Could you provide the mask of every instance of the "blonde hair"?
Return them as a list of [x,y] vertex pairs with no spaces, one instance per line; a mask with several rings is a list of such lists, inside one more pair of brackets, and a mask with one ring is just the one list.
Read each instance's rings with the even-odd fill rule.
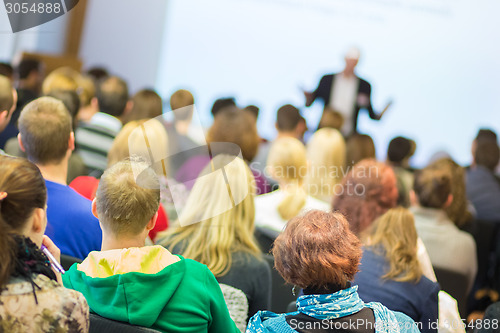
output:
[[307,158],[309,162],[309,167],[307,179],[307,190],[309,194],[322,200],[333,197],[335,192],[335,188],[342,180],[345,167],[346,147],[344,139],[342,135],[338,130],[331,128],[322,128],[314,133],[307,145]]
[[[159,208],[160,197],[159,182],[155,172],[142,160],[134,156],[131,160],[121,161],[106,170],[100,179],[96,195],[96,206],[99,218],[103,228],[115,235],[136,235],[142,232],[151,218],[155,215]],[[140,186],[134,175],[133,168],[139,168],[143,170],[140,176]]]
[[283,220],[288,220],[298,215],[301,209],[305,206],[307,198],[307,194],[303,188],[303,184],[304,178],[307,173],[307,167],[306,150],[303,144],[297,139],[290,137],[277,139],[272,145],[268,155],[267,166],[271,168],[273,176],[277,181],[285,183],[291,189],[277,207],[278,212]]
[[44,80],[42,86],[42,92],[44,96],[50,93],[55,90],[69,90],[77,92],[79,86],[79,82],[81,78],[81,74],[78,72],[68,67],[60,67],[51,72]]
[[[232,265],[232,252],[244,252],[259,257],[261,253],[254,237],[254,221],[255,213],[254,200],[255,186],[253,176],[249,168],[241,158],[227,155],[217,155],[204,169],[196,181],[190,195],[178,221],[164,234],[165,238],[159,243],[173,252],[175,247],[177,252],[187,258],[193,259],[206,265],[216,277],[225,275],[230,269]],[[228,192],[237,205],[228,204]],[[215,179],[217,172],[220,177]]]
[[412,213],[408,209],[401,207],[397,207],[389,210],[383,215],[376,220],[363,236],[363,239],[368,246],[384,255],[389,263],[390,267],[386,274],[381,278],[402,282],[410,281],[418,282],[423,274],[417,255],[417,241],[418,237]]
[[138,155],[150,163],[157,174],[166,176],[167,172],[167,163],[165,162],[154,165],[156,161],[151,160],[151,155],[154,157],[161,157],[166,158],[168,150],[168,139],[166,131],[163,125],[157,119],[144,119],[128,122],[121,130],[115,138],[108,154],[108,167],[132,155]]

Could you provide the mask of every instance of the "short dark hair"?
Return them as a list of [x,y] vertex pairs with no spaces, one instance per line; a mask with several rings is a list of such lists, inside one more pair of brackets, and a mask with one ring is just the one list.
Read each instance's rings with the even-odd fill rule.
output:
[[99,84],[97,93],[97,97],[99,105],[100,111],[109,114],[113,116],[118,117],[122,115],[126,107],[127,103],[129,99],[128,88],[127,84],[124,80],[120,78],[115,76],[111,76],[106,78]]
[[418,199],[420,206],[428,208],[443,208],[443,207],[451,193],[451,174],[444,170],[431,165],[423,169],[416,172],[415,175],[413,188]]
[[337,212],[332,213],[316,210],[312,210],[301,216],[295,217],[288,222],[284,230],[275,240],[272,251],[275,258],[275,267],[286,282],[303,288],[312,287],[325,287],[331,284],[339,285],[343,288],[347,287],[348,282],[353,280],[358,268],[362,253],[360,240],[353,234],[345,217]]
[[211,111],[212,115],[215,117],[217,113],[226,108],[231,107],[235,107],[236,105],[235,98],[233,97],[228,97],[226,98],[220,98],[214,101]]
[[304,118],[300,114],[299,109],[294,106],[290,104],[286,104],[279,108],[277,112],[277,122],[276,122],[278,130],[283,131],[291,131],[295,129],[299,123]]
[[40,64],[41,64],[39,60],[31,59],[23,59],[19,64],[16,69],[17,74],[19,79],[25,79],[29,76],[31,72],[36,71],[37,73],[40,69]]
[[108,70],[103,67],[93,67],[89,69],[88,69],[86,73],[89,76],[94,80],[97,82],[102,80],[110,76]]
[[415,151],[415,145],[413,141],[409,139],[404,137],[398,136],[391,140],[388,147],[387,157],[389,161],[395,163],[401,163],[404,159],[413,155]]
[[483,166],[487,168],[492,171],[495,171],[500,159],[500,150],[498,144],[494,141],[479,141],[475,153],[474,159],[476,164]]
[[9,79],[13,77],[14,71],[13,67],[8,63],[6,63],[2,62],[1,64],[0,62],[0,75],[6,76]]
[[497,135],[493,130],[484,128],[481,128],[478,132],[477,137],[476,135],[475,141],[478,143],[485,141],[490,141],[497,142]]
[[257,120],[259,115],[260,109],[260,108],[254,105],[247,105],[243,110],[247,112],[250,112]]

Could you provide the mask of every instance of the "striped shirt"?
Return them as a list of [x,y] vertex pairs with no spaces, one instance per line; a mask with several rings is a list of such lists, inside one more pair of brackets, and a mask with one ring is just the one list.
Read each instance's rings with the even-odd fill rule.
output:
[[83,123],[76,129],[75,138],[77,147],[85,165],[89,171],[90,175],[99,177],[106,168],[107,166],[107,155],[110,149],[114,139],[120,130],[122,125],[119,119],[108,114],[100,112],[95,114],[88,123]]

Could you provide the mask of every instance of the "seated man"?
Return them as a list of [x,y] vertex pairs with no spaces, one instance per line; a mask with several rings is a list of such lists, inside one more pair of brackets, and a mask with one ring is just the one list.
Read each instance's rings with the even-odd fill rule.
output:
[[98,221],[92,214],[91,207],[91,201],[83,197],[67,185],[68,163],[74,149],[74,139],[71,116],[61,101],[51,97],[41,97],[27,104],[21,112],[19,120],[19,144],[21,149],[26,152],[27,158],[39,168],[45,180],[48,194],[47,209],[47,215],[48,223],[46,233],[60,249],[61,253],[82,259],[86,257],[89,252],[100,249],[101,241],[101,232]]
[[432,265],[436,268],[445,269],[463,274],[468,277],[468,291],[472,287],[477,271],[476,245],[472,236],[466,232],[459,230],[455,223],[449,219],[444,209],[450,205],[453,199],[451,192],[451,176],[444,171],[435,167],[429,166],[415,174],[413,190],[409,194],[413,206],[411,210],[415,218],[415,225],[418,235],[422,240],[428,252]]
[[[92,252],[81,264],[75,265],[62,277],[65,287],[77,290],[83,293],[92,311],[104,317],[167,332],[239,332],[230,316],[218,283],[207,267],[195,261],[173,255],[162,246],[145,246],[145,241],[149,231],[154,227],[158,213],[160,195],[158,179],[155,173],[139,160],[135,159],[117,163],[105,171],[100,181],[92,207],[93,212],[99,220],[103,233],[102,252]],[[133,170],[144,170],[135,181]]]

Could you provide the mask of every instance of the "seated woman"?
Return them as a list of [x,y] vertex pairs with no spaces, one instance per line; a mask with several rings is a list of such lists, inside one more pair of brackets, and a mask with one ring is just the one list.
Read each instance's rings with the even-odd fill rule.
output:
[[269,153],[266,167],[269,171],[273,179],[277,180],[279,184],[279,189],[270,193],[255,197],[256,215],[255,224],[260,227],[268,228],[275,231],[281,232],[287,221],[296,216],[302,211],[310,209],[317,209],[325,211],[330,211],[329,204],[308,195],[304,188],[304,178],[307,173],[306,149],[300,141],[291,137],[285,137],[279,139],[272,144]]
[[359,286],[358,292],[361,298],[368,302],[374,301],[382,303],[390,309],[404,313],[420,324],[421,332],[437,332],[437,326],[433,330],[429,323],[437,323],[438,317],[438,294],[440,289],[439,285],[424,276],[417,257],[417,233],[415,228],[413,215],[405,208],[395,208],[390,210],[375,221],[367,231],[363,238],[365,246],[359,272],[355,276],[354,284]]
[[66,289],[60,283],[60,274],[53,271],[46,255],[39,248],[44,244],[54,257],[59,261],[60,251],[44,233],[47,224],[46,213],[47,192],[44,179],[36,166],[22,158],[0,156],[0,313],[0,332],[88,332],[89,322],[89,309],[85,298],[78,292]]
[[249,168],[241,158],[227,155],[217,155],[205,168],[195,183],[188,199],[185,207],[175,224],[166,232],[166,236],[159,243],[173,252],[207,265],[220,283],[228,285],[243,291],[248,298],[249,312],[250,316],[260,310],[269,308],[270,299],[271,274],[269,265],[263,260],[261,252],[254,238],[254,219],[255,215],[254,200],[254,178]]
[[249,322],[247,332],[278,332],[282,333],[293,332],[305,333],[314,332],[348,332],[345,327],[349,328],[349,332],[419,332],[413,320],[402,313],[391,311],[379,303],[364,303],[357,294],[358,287],[350,284],[358,268],[361,256],[361,244],[358,238],[351,232],[344,216],[338,213],[330,213],[314,210],[289,221],[284,230],[275,241],[273,251],[276,269],[288,283],[304,289],[304,295],[297,299],[297,312],[285,314],[276,314],[266,311],[259,311]]
[[345,172],[346,156],[346,146],[345,141],[342,135],[338,130],[331,128],[322,128],[315,132],[307,144],[307,157],[309,164],[308,172],[306,182],[306,188],[309,194],[314,197],[327,203],[331,203],[332,197],[338,190],[338,184],[340,183]]

